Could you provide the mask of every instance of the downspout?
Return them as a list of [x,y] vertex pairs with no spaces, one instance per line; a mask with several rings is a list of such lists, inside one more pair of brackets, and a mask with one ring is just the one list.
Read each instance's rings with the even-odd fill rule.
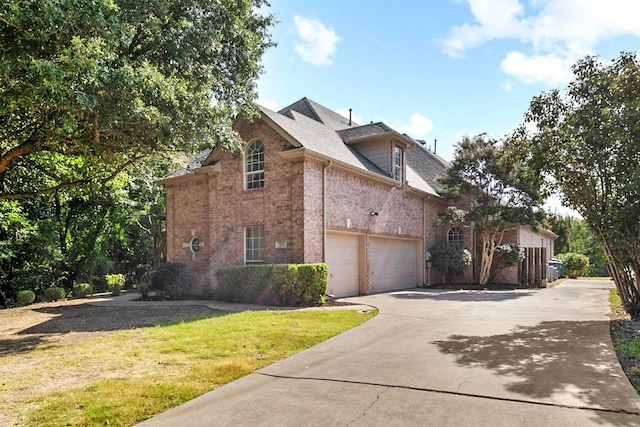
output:
[[330,159],[328,163],[323,169],[323,198],[322,196],[323,204],[323,262],[327,263],[326,262],[327,258],[327,170],[332,166],[332,162]]
[[422,279],[423,283],[423,287],[427,287],[430,283],[430,273],[426,258],[426,241],[427,221],[426,217],[427,205],[427,197],[423,197],[423,221],[422,244],[422,256],[424,259],[425,266],[427,271],[426,272],[427,277],[425,281],[425,270],[423,267],[423,275]]

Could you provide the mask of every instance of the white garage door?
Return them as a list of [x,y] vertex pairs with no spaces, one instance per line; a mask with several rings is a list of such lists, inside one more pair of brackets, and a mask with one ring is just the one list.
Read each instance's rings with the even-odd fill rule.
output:
[[417,286],[419,278],[417,256],[418,258],[418,242],[411,240],[405,240],[382,238],[370,238],[370,280],[372,292],[379,292],[409,288]]
[[359,295],[359,275],[360,239],[358,235],[353,235],[332,233],[328,233],[327,238],[327,242],[326,257],[325,261],[329,269],[329,276],[327,293],[339,297]]

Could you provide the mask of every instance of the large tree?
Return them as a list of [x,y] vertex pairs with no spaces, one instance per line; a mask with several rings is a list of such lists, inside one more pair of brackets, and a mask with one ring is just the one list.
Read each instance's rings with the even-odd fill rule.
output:
[[600,238],[610,263],[610,270],[625,308],[634,317],[640,316],[640,292],[638,286],[640,269],[640,64],[635,54],[624,53],[609,64],[604,64],[596,57],[585,57],[572,68],[576,79],[569,84],[565,94],[555,90],[537,96],[532,101],[527,117],[537,128],[530,137],[529,152],[540,168],[547,172],[550,185],[558,189],[566,205],[578,211]]
[[542,200],[538,178],[518,154],[519,134],[510,135],[502,141],[495,140],[483,134],[471,138],[465,137],[457,145],[453,162],[440,181],[444,186],[446,197],[458,205],[441,216],[444,221],[465,224],[473,224],[479,236],[481,252],[479,283],[483,285],[488,283],[491,277],[491,270],[497,248],[502,244],[506,233],[517,229],[524,224],[536,227],[543,218],[543,211],[540,207]]
[[99,185],[111,179],[129,164],[158,151],[189,150],[199,145],[233,147],[240,142],[231,126],[235,115],[255,115],[256,80],[262,70],[258,60],[272,43],[268,33],[273,17],[261,13],[261,7],[269,4],[262,0],[6,0],[0,4],[0,201],[53,193],[60,189],[78,185]]

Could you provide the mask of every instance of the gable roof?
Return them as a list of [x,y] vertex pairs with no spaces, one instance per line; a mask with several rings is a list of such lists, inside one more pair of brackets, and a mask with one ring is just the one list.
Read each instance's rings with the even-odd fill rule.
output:
[[358,124],[331,110],[305,97],[278,111],[278,113],[293,118],[290,113],[294,111],[304,115],[327,126],[336,131],[349,128],[353,126],[358,126]]
[[355,150],[345,144],[337,133],[329,127],[294,110],[290,110],[287,115],[274,112],[264,107],[260,107],[263,118],[267,118],[282,132],[286,133],[285,137],[297,148],[303,147],[311,152],[363,170],[377,173],[386,177],[390,176]]
[[[368,124],[361,126],[315,102],[305,97],[277,112],[258,105],[261,118],[288,141],[291,145],[288,151],[303,149],[305,153],[326,160],[333,161],[344,166],[368,173],[372,173],[391,181],[392,177],[362,154],[351,145],[361,141],[382,136],[394,136],[406,146],[406,181],[410,188],[438,197],[438,191],[442,190],[442,186],[435,181],[435,177],[442,175],[448,163],[426,149],[405,134],[401,134],[382,122]],[[198,168],[215,163],[220,154],[219,149],[206,149],[194,156],[186,166],[167,175],[164,179],[174,178],[197,172]]]

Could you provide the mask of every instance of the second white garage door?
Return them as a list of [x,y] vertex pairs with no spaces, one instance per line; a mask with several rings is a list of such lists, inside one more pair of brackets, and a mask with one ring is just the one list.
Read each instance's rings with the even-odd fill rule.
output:
[[328,293],[337,297],[353,296],[359,294],[360,270],[360,236],[356,235],[333,233],[328,233],[327,238],[327,242],[326,257],[325,261],[329,268]]
[[370,276],[371,292],[381,292],[415,287],[419,285],[418,281],[420,278],[418,272],[418,242],[413,240],[406,240],[382,238],[372,238],[370,240]]

